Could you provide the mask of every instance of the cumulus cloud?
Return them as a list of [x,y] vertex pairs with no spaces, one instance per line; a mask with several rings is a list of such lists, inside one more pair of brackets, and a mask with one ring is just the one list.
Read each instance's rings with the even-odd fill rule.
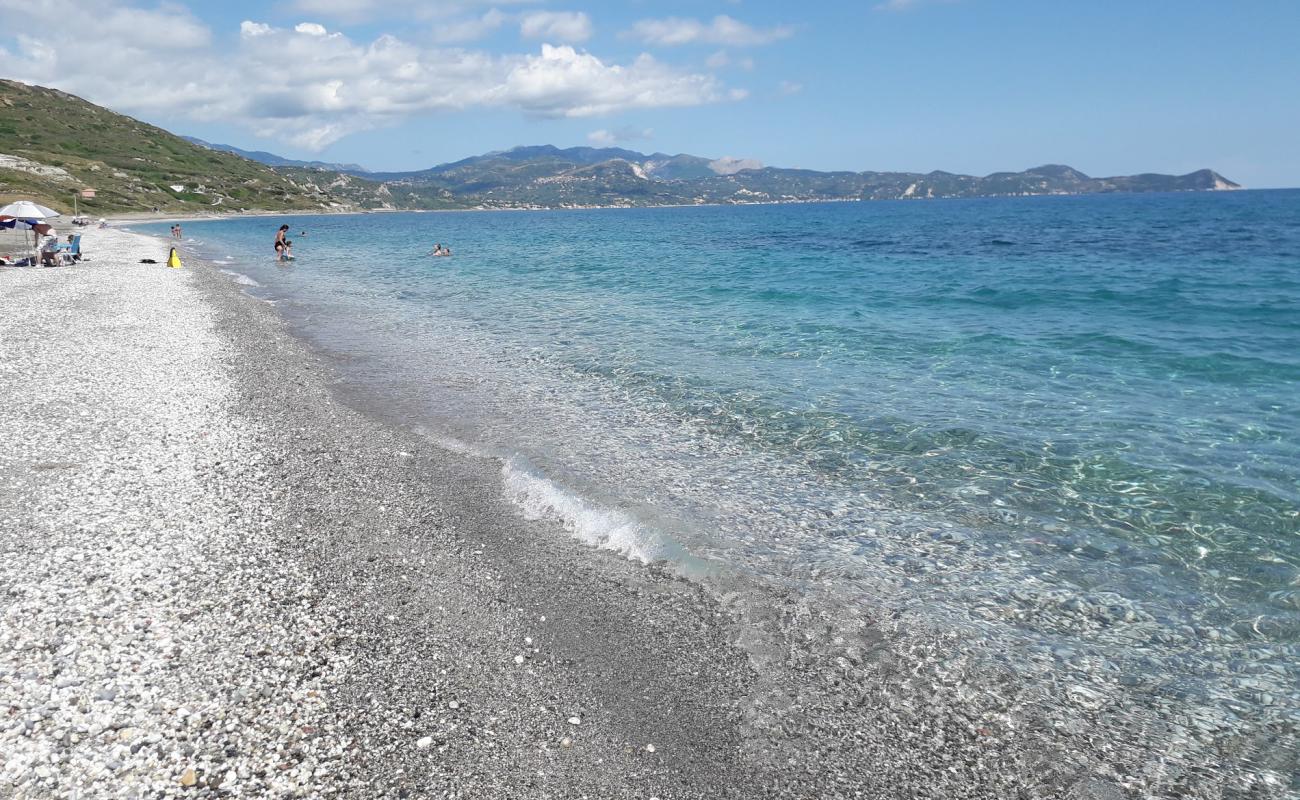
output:
[[[692,106],[741,99],[743,93],[725,88],[714,75],[681,70],[645,54],[626,64],[612,63],[574,47],[545,44],[535,53],[507,54],[415,43],[387,35],[363,42],[313,21],[285,29],[250,20],[241,25],[236,43],[213,45],[211,32],[178,5],[162,5],[148,12],[127,7],[119,0],[0,0],[0,9],[41,7],[48,18],[67,19],[95,5],[96,35],[81,38],[76,47],[52,47],[47,37],[17,33],[15,52],[7,54],[6,74],[16,79],[60,88],[126,113],[230,122],[307,149],[318,150],[356,131],[393,124],[411,116],[486,107],[515,109],[539,117],[593,117],[634,109]],[[181,56],[166,45],[178,35],[189,44]],[[336,8],[354,8],[359,4],[338,0]]]
[[696,105],[717,100],[721,97],[716,80],[710,76],[683,73],[660,63],[645,53],[628,66],[607,65],[591,54],[580,52],[569,46],[543,45],[541,56],[529,56],[511,67],[504,81],[492,91],[508,104],[542,116],[555,117],[583,117],[600,115],[628,109]]
[[588,142],[603,147],[613,146],[618,144],[649,139],[653,138],[653,129],[648,128],[642,129],[630,127],[622,127],[614,130],[600,129],[593,131],[587,135]]
[[691,44],[706,44],[736,46],[751,46],[767,44],[793,36],[794,28],[784,25],[760,30],[727,15],[718,15],[709,23],[697,19],[672,17],[659,19],[646,19],[636,22],[629,31],[624,32],[625,37],[661,46],[677,46]]
[[592,23],[587,14],[580,12],[544,12],[527,13],[521,18],[520,31],[523,37],[533,39],[545,39],[549,41],[564,43],[579,43],[588,40],[592,35]]
[[778,85],[778,92],[782,95],[788,96],[800,93],[805,88],[803,84],[798,82],[787,80],[783,80]]

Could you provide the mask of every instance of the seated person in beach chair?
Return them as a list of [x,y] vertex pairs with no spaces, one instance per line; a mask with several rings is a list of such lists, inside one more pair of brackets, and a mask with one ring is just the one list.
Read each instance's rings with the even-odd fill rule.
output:
[[80,244],[82,236],[78,235],[68,235],[67,244],[60,246],[58,255],[61,264],[71,264],[82,259]]

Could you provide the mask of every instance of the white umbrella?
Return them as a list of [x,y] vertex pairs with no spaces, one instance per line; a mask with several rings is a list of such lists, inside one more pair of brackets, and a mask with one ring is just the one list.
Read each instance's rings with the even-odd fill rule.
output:
[[11,203],[0,209],[0,216],[8,216],[21,219],[43,219],[61,216],[60,212],[58,212],[30,201],[23,200]]
[[[62,216],[59,212],[27,200],[21,200],[9,204],[0,209],[0,216],[8,216],[23,220],[32,220],[52,218]],[[34,235],[32,257],[36,258],[35,248],[36,240]]]

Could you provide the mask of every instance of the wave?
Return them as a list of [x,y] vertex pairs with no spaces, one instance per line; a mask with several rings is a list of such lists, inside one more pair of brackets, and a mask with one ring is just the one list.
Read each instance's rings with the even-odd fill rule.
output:
[[571,535],[590,546],[612,551],[644,564],[665,560],[677,561],[682,552],[680,546],[645,522],[622,510],[603,506],[560,486],[517,456],[505,460],[502,469],[503,488],[507,498],[530,519],[552,519],[560,522]]
[[219,270],[224,274],[231,276],[233,282],[242,286],[257,287],[262,286],[259,282],[247,275],[234,270],[223,269]]
[[[612,551],[644,564],[667,560],[680,567],[689,565],[693,560],[680,545],[648,523],[625,511],[604,506],[560,485],[520,456],[502,457],[501,476],[503,495],[527,517],[533,520],[548,519],[557,521],[575,538],[593,547]],[[492,452],[457,438],[418,425],[413,431],[442,450],[473,458],[496,458]]]

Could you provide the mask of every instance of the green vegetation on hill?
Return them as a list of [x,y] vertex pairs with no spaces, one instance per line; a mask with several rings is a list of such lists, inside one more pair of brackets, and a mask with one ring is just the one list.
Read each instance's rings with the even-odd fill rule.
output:
[[[95,198],[76,200],[84,214],[160,210],[179,213],[232,212],[243,210],[320,210],[379,205],[378,184],[336,174],[327,178],[312,172],[313,181],[301,181],[296,173],[284,174],[242,157],[197,146],[159,128],[110,111],[60,91],[0,79],[0,203],[19,198],[32,199],[69,214],[73,209],[73,197],[84,188],[95,189]],[[342,181],[340,188],[354,189],[350,196],[320,188],[336,180]]]

